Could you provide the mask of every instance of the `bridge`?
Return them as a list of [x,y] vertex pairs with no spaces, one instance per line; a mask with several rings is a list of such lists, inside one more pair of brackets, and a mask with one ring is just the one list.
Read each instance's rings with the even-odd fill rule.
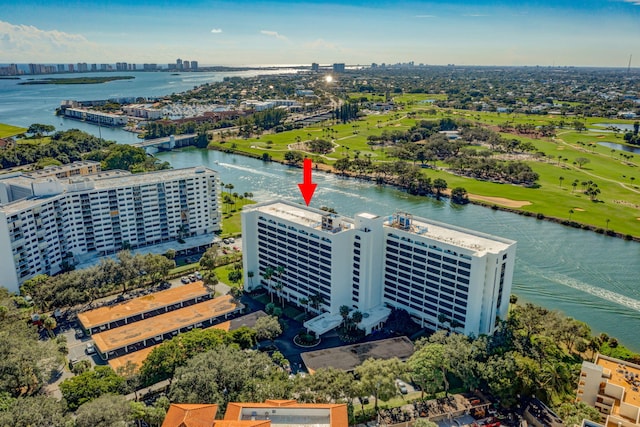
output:
[[181,135],[171,135],[167,137],[145,140],[142,142],[132,144],[134,147],[143,148],[147,154],[154,154],[160,151],[169,151],[175,148],[179,148],[187,146],[194,145],[196,141],[197,134],[185,134]]

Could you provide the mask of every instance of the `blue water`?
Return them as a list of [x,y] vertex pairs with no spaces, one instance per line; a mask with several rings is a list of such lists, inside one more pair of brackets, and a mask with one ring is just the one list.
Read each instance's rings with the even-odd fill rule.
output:
[[630,152],[638,154],[640,153],[640,147],[634,147],[626,145],[616,143],[608,142],[598,142],[599,145],[605,146],[609,148],[615,149],[623,151]]
[[[453,207],[446,199],[439,201],[428,198],[411,196],[392,188],[376,186],[368,182],[345,179],[332,174],[314,173],[314,179],[319,185],[311,205],[316,207],[329,206],[343,214],[350,215],[363,211],[379,214],[389,214],[397,210],[405,210],[417,215],[509,238],[518,241],[517,257],[513,290],[521,299],[539,304],[586,322],[597,332],[604,332],[617,337],[630,348],[640,352],[640,282],[640,245],[548,222],[471,205]],[[23,126],[36,122],[52,124],[61,129],[76,127],[98,135],[98,128],[90,124],[56,118],[52,113],[63,99],[97,99],[121,96],[156,96],[182,91],[204,82],[219,80],[231,73],[205,73],[171,76],[167,73],[130,73],[137,77],[132,81],[115,81],[101,85],[63,86],[17,86],[15,80],[0,80],[0,122]],[[258,201],[282,198],[298,202],[303,202],[296,184],[301,181],[301,170],[273,163],[206,150],[187,149],[157,155],[163,160],[169,161],[176,168],[203,164],[219,171],[223,182],[234,183],[236,193],[252,192]],[[101,128],[102,136],[122,143],[137,142],[136,136],[118,129]]]

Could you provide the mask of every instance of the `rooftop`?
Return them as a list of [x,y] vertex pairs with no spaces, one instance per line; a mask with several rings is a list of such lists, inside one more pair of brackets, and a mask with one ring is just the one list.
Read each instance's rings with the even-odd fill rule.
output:
[[[130,363],[134,364],[139,369],[153,349],[159,346],[161,344],[157,344],[122,356],[111,359],[108,362],[110,367],[117,372],[118,368],[123,367]],[[262,311],[258,311],[228,321],[222,322],[205,329],[218,329],[226,331],[232,331],[243,326],[254,327],[256,319],[267,315]]]
[[353,370],[368,358],[381,359],[390,359],[394,357],[404,360],[411,356],[414,351],[413,343],[405,336],[392,338],[327,349],[313,351],[302,353],[301,356],[306,366],[309,370],[314,371],[323,368],[331,367],[347,371]]
[[203,281],[200,281],[139,297],[116,305],[103,307],[88,311],[78,314],[78,319],[86,330],[93,327],[103,325],[115,321],[127,318],[154,310],[199,297],[209,295],[210,291],[205,287]]
[[[631,363],[601,355],[597,356],[596,365],[600,366],[609,371],[611,376],[608,380],[608,382],[619,386],[625,389],[622,402],[635,406],[640,406],[640,366]],[[620,404],[617,400],[612,412],[617,413]]]
[[291,427],[348,427],[348,421],[346,404],[302,404],[292,400],[268,400],[263,403],[229,403],[225,415],[225,420],[241,420],[245,421],[252,420],[268,420],[272,426]]
[[163,422],[162,427],[212,427],[217,411],[218,406],[215,404],[171,404]]
[[387,227],[396,228],[405,232],[429,238],[444,243],[472,250],[480,254],[485,252],[494,253],[505,250],[516,242],[511,240],[464,228],[427,219],[417,217],[404,213],[398,213],[388,217],[384,224]]
[[103,353],[111,351],[168,333],[217,317],[233,312],[241,307],[239,303],[235,303],[231,296],[227,295],[176,310],[120,327],[92,335],[93,339],[98,350]]
[[277,202],[269,202],[251,206],[248,210],[257,210],[276,217],[311,228],[322,230],[322,218],[330,215],[334,220],[334,227],[342,229],[349,229],[354,227],[352,220],[341,216],[314,209],[296,205],[296,204],[279,201]]

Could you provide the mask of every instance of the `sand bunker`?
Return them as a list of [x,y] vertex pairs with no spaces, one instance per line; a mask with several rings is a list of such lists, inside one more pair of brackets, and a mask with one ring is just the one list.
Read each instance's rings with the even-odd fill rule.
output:
[[580,208],[573,208],[574,211],[584,212],[584,209]]
[[484,202],[493,203],[504,206],[512,208],[518,208],[532,204],[528,201],[520,201],[514,200],[498,197],[482,196],[473,194],[468,194],[468,197],[473,200],[483,201]]

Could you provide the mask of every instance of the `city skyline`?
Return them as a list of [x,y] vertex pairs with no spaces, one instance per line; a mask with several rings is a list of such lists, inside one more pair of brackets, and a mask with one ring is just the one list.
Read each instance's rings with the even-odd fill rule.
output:
[[348,64],[411,62],[430,64],[489,65],[557,65],[625,67],[631,54],[640,61],[640,49],[636,41],[640,38],[640,0],[583,1],[579,2],[542,0],[522,2],[516,6],[504,0],[493,1],[479,0],[472,2],[416,1],[396,2],[359,0],[340,3],[332,0],[313,3],[305,1],[270,1],[252,0],[239,3],[195,1],[188,4],[157,3],[145,0],[132,4],[117,0],[104,4],[65,0],[47,5],[34,0],[12,3],[2,0],[3,15],[0,19],[0,63],[35,63],[118,62],[167,64],[179,58],[198,58],[200,66],[219,65],[242,66],[344,62]]

